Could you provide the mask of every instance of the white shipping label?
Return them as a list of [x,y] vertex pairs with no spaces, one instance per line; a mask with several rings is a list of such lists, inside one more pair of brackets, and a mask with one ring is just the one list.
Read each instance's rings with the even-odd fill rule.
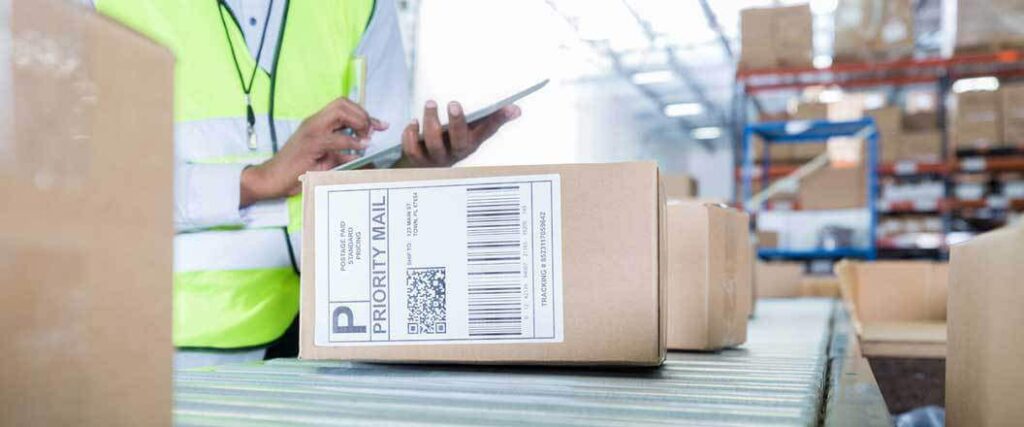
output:
[[404,182],[317,186],[315,190],[315,346],[529,342],[537,344],[563,341],[560,181],[559,174]]

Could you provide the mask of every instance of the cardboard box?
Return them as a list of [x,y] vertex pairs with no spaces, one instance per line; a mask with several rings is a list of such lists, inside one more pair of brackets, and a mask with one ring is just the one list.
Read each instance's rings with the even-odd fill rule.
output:
[[1002,141],[1001,131],[1000,96],[999,91],[968,91],[956,95],[956,107],[953,126],[954,130],[953,143],[959,148],[980,148],[1000,146]]
[[808,5],[801,6],[766,8],[749,8],[741,11],[741,49],[740,68],[745,69],[760,69],[784,67],[812,67],[812,17]]
[[915,132],[934,131],[938,129],[938,113],[935,111],[922,111],[913,113],[904,114],[902,118],[902,131],[910,133]]
[[757,261],[754,275],[757,281],[756,285],[758,298],[791,298],[801,296],[801,282],[804,270],[803,264],[796,262],[773,262]]
[[744,69],[759,69],[774,68],[777,64],[771,40],[773,39],[773,11],[768,8],[751,8],[742,10],[740,18],[741,32],[741,52],[740,67]]
[[813,48],[812,37],[813,32],[812,15],[808,4],[779,7],[773,9],[773,44],[776,61],[779,67],[788,68],[808,68],[813,66],[812,55]]
[[1024,323],[1024,287],[1020,286],[1024,271],[1021,255],[1024,251],[1024,225],[1019,224],[978,236],[951,249],[949,285],[948,314],[949,323],[946,374],[946,414],[949,425],[962,426],[993,426],[1014,425],[1024,418],[1024,407],[1020,403],[1020,394],[1024,384],[1024,373],[1021,369],[1021,361],[1024,357],[1024,340],[1019,329]]
[[929,261],[901,261],[857,262],[845,260],[836,265],[836,272],[840,279],[840,285],[844,303],[850,313],[861,344],[861,350],[865,356],[926,358],[941,358],[945,357],[946,341],[945,326],[948,265]]
[[885,107],[866,112],[874,120],[879,133],[879,144],[878,151],[881,162],[892,162],[898,160],[901,153],[902,131],[902,113],[899,107]]
[[670,200],[677,200],[692,199],[698,195],[698,184],[696,180],[686,175],[662,175],[661,179],[665,188],[666,198]]
[[960,0],[957,3],[957,13],[955,49],[955,53],[970,53],[993,52],[1003,50],[1024,49],[1024,29],[1020,24],[1024,19],[1024,4],[1018,0],[991,0],[983,2]]
[[942,159],[942,135],[941,131],[935,130],[930,131],[922,131],[906,133],[901,133],[901,139],[899,160],[907,160],[923,162],[940,162]]
[[834,276],[806,275],[801,278],[800,284],[801,290],[800,294],[804,297],[819,298],[838,298],[840,294],[838,278]]
[[757,249],[753,241],[748,242],[748,247],[749,247],[747,264],[751,274],[751,286],[746,305],[748,315],[748,319],[753,317],[756,311],[756,302],[758,297],[756,271],[756,263],[758,262]]
[[862,207],[866,205],[866,173],[863,167],[840,168],[826,167],[812,173],[800,181],[799,198],[802,209],[809,210],[820,210],[843,209]]
[[742,344],[746,340],[747,320],[750,314],[749,297],[751,290],[750,252],[747,229],[751,218],[745,213],[718,205],[687,202],[670,201],[667,207],[668,231],[668,332],[667,341],[669,350],[713,350]]
[[4,358],[0,381],[0,425],[169,425],[171,421],[171,338],[173,127],[173,58],[169,52],[133,32],[61,0],[17,0],[7,4],[11,26],[0,26],[0,40],[14,41],[18,59],[3,54],[9,46],[0,47],[0,118],[0,193],[7,202],[0,211],[0,272],[4,292],[0,302],[0,322],[7,327],[0,345]]
[[834,55],[836,63],[852,62],[883,61],[910,57],[913,53],[914,43],[913,6],[911,0],[839,0],[834,14],[835,28]]
[[779,241],[779,233],[772,231],[758,231],[756,234],[758,247],[765,248],[777,248]]
[[801,102],[797,104],[792,120],[828,120],[829,116],[829,104],[814,102]]
[[[664,198],[655,162],[636,163],[323,172],[307,173],[303,179],[304,213],[299,358],[310,360],[328,359],[401,362],[544,364],[659,365],[665,357],[665,281]],[[513,240],[507,236],[508,230],[519,233]]]
[[1001,86],[1000,93],[1001,102],[1002,136],[1002,141],[1008,145],[1024,145],[1024,83],[1009,83]]

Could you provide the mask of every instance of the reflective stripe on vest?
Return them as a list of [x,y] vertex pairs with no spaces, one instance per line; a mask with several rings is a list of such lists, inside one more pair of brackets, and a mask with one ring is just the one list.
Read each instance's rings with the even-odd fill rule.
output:
[[[245,211],[256,216],[262,211],[283,210],[284,221],[254,221],[241,229],[217,229],[179,234],[175,240],[174,315],[174,345],[181,347],[237,348],[265,344],[277,338],[287,328],[298,310],[298,278],[291,266],[283,228],[253,229],[287,223],[295,241],[301,222],[301,203],[297,197],[288,200],[264,202]],[[149,36],[176,53],[175,78],[176,158],[195,164],[228,163],[255,164],[272,155],[268,118],[271,78],[262,69],[257,72],[251,94],[255,113],[258,151],[247,150],[244,97],[224,33],[217,1],[184,5],[175,0],[95,0],[97,10]],[[346,95],[351,84],[351,59],[371,16],[374,0],[289,1],[286,11],[278,53],[274,92],[274,121],[278,144],[283,145],[302,121],[336,98]],[[226,14],[239,68],[251,71],[256,65],[239,30]]]

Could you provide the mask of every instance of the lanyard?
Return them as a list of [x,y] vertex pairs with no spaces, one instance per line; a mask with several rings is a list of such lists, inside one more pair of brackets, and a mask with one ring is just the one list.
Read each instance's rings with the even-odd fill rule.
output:
[[[223,0],[217,0],[218,10],[229,46],[231,55],[240,84],[244,94],[244,99],[246,106],[246,111],[248,146],[249,150],[255,151],[258,147],[256,134],[254,129],[255,123],[255,114],[252,106],[251,93],[255,76],[258,69],[269,22],[270,13],[273,8],[273,0],[270,0],[266,14],[255,59],[255,63],[247,83],[244,78],[235,51],[233,44],[224,15],[224,9],[227,7]],[[228,13],[232,13],[229,9]]]

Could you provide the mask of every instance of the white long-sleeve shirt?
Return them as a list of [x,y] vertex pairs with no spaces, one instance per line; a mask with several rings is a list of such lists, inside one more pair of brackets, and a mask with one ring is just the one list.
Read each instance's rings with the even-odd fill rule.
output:
[[[365,108],[370,115],[392,124],[388,130],[374,134],[366,153],[371,153],[400,142],[401,130],[409,116],[408,107],[410,96],[407,82],[410,75],[406,66],[396,7],[393,0],[376,0],[372,16],[354,55],[364,57],[367,65]],[[234,225],[266,221],[267,216],[279,218],[268,222],[287,221],[287,213],[282,203],[260,203],[244,209],[239,209],[241,172],[247,165],[202,165],[179,163],[175,168],[175,224],[179,232],[223,225]],[[266,71],[272,71],[286,0],[224,0],[237,18],[251,55],[255,58],[266,23],[266,35],[259,65]],[[267,117],[259,114],[256,125],[257,130],[267,129]],[[92,8],[94,0],[79,0]],[[176,134],[176,141],[187,136]],[[273,7],[268,18],[267,7]],[[284,132],[278,128],[279,137]]]

